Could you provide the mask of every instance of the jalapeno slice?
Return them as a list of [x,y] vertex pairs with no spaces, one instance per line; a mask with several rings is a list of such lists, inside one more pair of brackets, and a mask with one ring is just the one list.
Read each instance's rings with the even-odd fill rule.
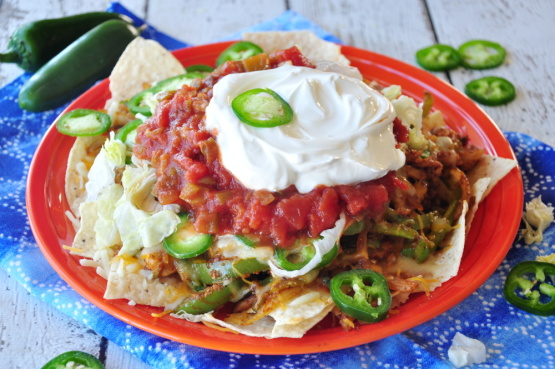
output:
[[53,369],[68,368],[67,363],[73,363],[72,368],[95,369],[103,369],[105,368],[101,361],[92,355],[84,352],[78,351],[68,351],[57,356],[45,364],[41,369]]
[[237,61],[245,59],[264,52],[261,47],[251,42],[247,41],[241,41],[233,44],[223,51],[218,57],[216,61],[216,67],[230,60]]
[[87,109],[76,109],[61,116],[56,123],[56,127],[59,132],[65,135],[74,136],[93,136],[105,133],[111,127],[111,119],[109,115],[99,111]]
[[464,67],[472,69],[486,69],[498,67],[503,63],[506,55],[506,50],[499,44],[491,41],[483,40],[472,40],[461,45],[458,50],[461,57],[461,62]]
[[[310,244],[304,246],[300,249],[292,250],[277,248],[274,253],[274,258],[277,265],[282,269],[288,271],[300,270],[311,261],[315,254],[315,250],[314,245]],[[322,260],[314,269],[319,269],[324,267],[331,263],[334,260],[338,253],[338,248],[335,244],[332,249],[322,256]]]
[[337,307],[346,314],[352,317],[365,322],[374,323],[378,322],[386,318],[391,305],[391,294],[386,279],[380,274],[371,270],[357,269],[340,273],[333,277],[330,283],[330,294]]
[[259,237],[255,235],[235,235],[235,237],[245,245],[251,248],[255,248],[260,241]]
[[243,285],[242,279],[236,279],[226,285],[220,284],[215,284],[198,293],[192,295],[188,297],[176,308],[175,312],[184,312],[190,314],[204,314],[215,310],[229,301],[233,296],[237,294],[240,289]]
[[440,44],[436,44],[417,51],[416,56],[417,63],[423,68],[432,71],[444,71],[453,69],[459,66],[461,62],[461,58],[458,51],[454,48],[448,45]]
[[246,277],[253,274],[268,270],[269,268],[268,264],[261,262],[255,258],[245,258],[247,259],[226,260],[196,263],[192,263],[192,266],[201,283],[208,285],[216,283],[220,283],[226,280],[234,279],[240,277]]
[[152,87],[142,91],[135,95],[127,102],[127,106],[130,112],[134,114],[141,114],[147,117],[151,116],[156,104],[157,104],[156,95],[161,92],[166,92],[179,89],[184,85],[189,84],[195,79],[204,77],[208,72],[193,71],[180,75],[168,78],[157,83]]
[[503,291],[505,299],[510,303],[518,308],[536,315],[545,316],[555,315],[555,264],[535,261],[524,261],[514,266],[509,273],[505,282]]
[[515,88],[512,83],[501,77],[488,76],[469,82],[465,87],[465,93],[474,100],[484,105],[495,106],[505,104],[513,100],[516,96]]
[[252,126],[262,128],[269,127],[273,127],[286,124],[292,121],[293,117],[293,112],[289,104],[274,91],[267,88],[256,88],[242,93],[233,99],[231,106],[233,111],[240,120],[245,123]]
[[180,222],[177,226],[176,231],[163,240],[163,246],[167,253],[173,257],[179,259],[191,258],[199,255],[205,252],[212,244],[213,240],[213,236],[209,234],[202,234],[196,232],[186,212],[179,213]]
[[214,69],[214,68],[208,65],[204,64],[194,64],[196,65],[191,65],[186,67],[186,69],[187,73],[194,72],[209,73],[215,70]]
[[117,131],[114,138],[119,140],[131,147],[133,146],[134,142],[135,134],[137,127],[143,123],[143,121],[139,119],[135,119],[125,125]]

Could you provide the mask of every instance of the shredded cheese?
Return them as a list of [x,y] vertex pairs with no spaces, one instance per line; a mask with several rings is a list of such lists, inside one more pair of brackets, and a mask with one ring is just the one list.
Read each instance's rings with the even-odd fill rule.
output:
[[439,281],[436,279],[426,279],[420,276],[417,276],[409,278],[406,280],[414,281],[418,282],[420,284],[424,291],[426,295],[429,295],[430,291],[430,284],[436,283]]
[[165,316],[173,312],[171,311],[173,310],[166,310],[161,313],[151,313],[151,316],[155,318],[160,318]]
[[83,253],[85,250],[81,248],[72,247],[72,246],[63,245],[62,248],[66,250],[68,250],[75,253]]

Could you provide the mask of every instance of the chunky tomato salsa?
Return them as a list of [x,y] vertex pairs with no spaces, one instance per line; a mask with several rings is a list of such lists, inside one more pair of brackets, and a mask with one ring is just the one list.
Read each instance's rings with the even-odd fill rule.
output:
[[[398,183],[393,172],[380,179],[353,185],[319,186],[308,193],[300,193],[292,186],[282,191],[251,190],[243,186],[221,163],[219,149],[214,135],[204,128],[205,110],[211,98],[213,86],[225,75],[274,68],[284,63],[302,66],[314,66],[294,47],[268,55],[263,54],[245,61],[227,62],[208,76],[167,95],[159,104],[154,115],[138,128],[134,153],[138,158],[149,160],[156,169],[157,181],[154,191],[161,204],[178,204],[191,213],[197,233],[256,235],[280,247],[288,247],[299,237],[317,237],[322,231],[333,227],[342,210],[353,217],[372,216],[380,215]],[[397,118],[394,123],[394,132],[398,142],[406,142],[408,138],[407,130]]]

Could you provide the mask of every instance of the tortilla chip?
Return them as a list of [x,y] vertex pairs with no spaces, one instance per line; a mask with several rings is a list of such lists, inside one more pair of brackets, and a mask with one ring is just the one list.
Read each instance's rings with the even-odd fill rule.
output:
[[465,200],[461,215],[456,225],[454,230],[447,241],[448,246],[431,256],[424,262],[419,264],[414,259],[406,257],[400,257],[395,265],[390,267],[389,272],[393,274],[400,272],[409,276],[422,278],[422,282],[414,292],[425,292],[432,291],[446,281],[457,275],[462,257],[466,238],[465,226],[466,218],[465,216],[468,210],[468,205]]
[[470,184],[472,187],[472,193],[475,198],[474,204],[469,210],[467,217],[467,224],[466,229],[468,233],[471,223],[481,201],[486,197],[497,183],[508,174],[511,170],[517,166],[517,161],[510,159],[502,158],[489,155],[484,155],[473,169],[468,173],[468,177]]
[[210,313],[201,316],[186,314],[172,314],[172,316],[196,322],[200,321],[219,326],[234,332],[254,337],[263,337],[268,339],[285,337],[290,338],[301,338],[304,334],[318,323],[333,309],[334,305],[329,293],[321,291],[309,291],[286,304],[277,308],[268,315],[260,319],[249,325],[241,325],[235,324],[216,318]]
[[112,261],[110,270],[108,276],[108,281],[105,293],[103,298],[110,299],[128,299],[134,303],[171,309],[175,308],[186,296],[191,292],[184,282],[177,278],[168,277],[163,280],[159,279],[149,279],[146,275],[142,274],[137,270],[123,258],[119,258]]
[[97,206],[97,202],[83,202],[80,206],[79,211],[81,219],[80,222],[80,226],[76,234],[72,246],[76,249],[83,251],[77,254],[90,258],[93,258],[94,254],[94,247],[96,243],[96,234],[94,229],[97,219],[98,221]]
[[172,53],[155,41],[138,37],[131,42],[124,51],[115,66],[110,76],[110,85],[111,99],[107,101],[106,108],[111,116],[116,109],[120,101],[127,100],[135,95],[145,89],[145,85],[151,85],[159,81],[178,75],[185,73],[185,69],[179,61],[174,57]]
[[473,170],[467,175],[472,189],[472,194],[475,200],[473,206],[469,209],[467,202],[463,202],[463,210],[454,230],[447,241],[448,247],[436,253],[423,263],[419,264],[411,258],[400,257],[396,263],[389,268],[390,273],[399,273],[423,279],[416,291],[431,291],[458,274],[459,269],[463,254],[466,236],[475,213],[481,201],[489,194],[493,187],[513,169],[518,163],[514,160],[496,157],[488,155],[484,155]]
[[310,61],[314,62],[318,60],[327,60],[344,65],[350,65],[350,61],[341,53],[341,46],[331,42],[323,40],[311,31],[305,30],[300,31],[278,31],[256,32],[249,32],[242,35],[243,40],[253,42],[263,49],[265,53],[270,53],[277,50],[283,50],[295,46],[299,47],[301,51]]
[[77,137],[69,154],[65,178],[65,192],[67,201],[71,211],[76,217],[80,216],[79,208],[81,203],[85,201],[86,196],[85,185],[88,179],[88,173],[106,138],[103,136],[89,136],[85,137]]

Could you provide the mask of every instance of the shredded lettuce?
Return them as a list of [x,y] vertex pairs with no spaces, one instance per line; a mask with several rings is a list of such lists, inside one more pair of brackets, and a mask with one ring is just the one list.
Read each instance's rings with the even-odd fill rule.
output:
[[409,139],[408,146],[413,149],[422,150],[427,150],[428,142],[422,131],[422,108],[418,106],[412,98],[403,95],[391,101],[395,110],[397,116],[401,121],[409,130]]
[[126,145],[122,142],[114,138],[114,134],[113,130],[110,134],[110,138],[105,143],[102,149],[106,152],[106,156],[109,162],[116,167],[120,168],[125,165],[126,155]]
[[122,245],[119,254],[125,254],[134,255],[144,247],[152,247],[161,243],[165,237],[174,232],[180,220],[175,211],[165,209],[155,198],[151,193],[156,179],[153,169],[144,164],[138,167],[127,166],[122,175],[123,194],[117,203],[114,212],[114,219],[120,234]]
[[396,99],[401,96],[402,92],[401,86],[399,85],[391,85],[391,86],[383,88],[381,92],[388,100],[392,101]]
[[86,201],[96,201],[105,188],[115,184],[115,176],[117,168],[122,168],[125,164],[126,146],[120,141],[114,139],[114,134],[112,131],[110,137],[106,142],[95,159],[88,173],[88,181],[85,186],[87,194]]
[[107,187],[106,187],[97,200],[97,209],[98,218],[94,226],[96,243],[95,247],[98,249],[109,247],[119,244],[121,241],[120,235],[113,215],[116,204],[123,194],[123,187],[118,184],[113,184]]

